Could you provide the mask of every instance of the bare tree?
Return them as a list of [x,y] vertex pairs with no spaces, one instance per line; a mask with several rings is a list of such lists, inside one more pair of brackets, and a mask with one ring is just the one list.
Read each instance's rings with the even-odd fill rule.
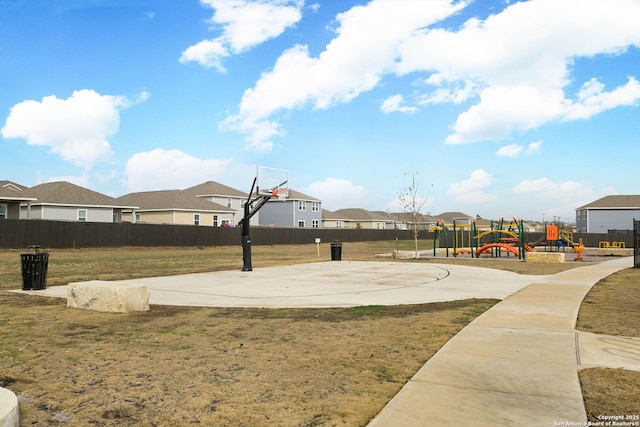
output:
[[418,220],[421,215],[421,211],[427,201],[427,197],[420,197],[418,177],[419,172],[414,170],[410,173],[404,174],[410,176],[410,184],[404,188],[403,188],[398,197],[401,204],[402,204],[407,222],[412,224],[413,228],[415,254],[415,258],[419,259],[418,240],[418,234],[419,230],[418,225]]

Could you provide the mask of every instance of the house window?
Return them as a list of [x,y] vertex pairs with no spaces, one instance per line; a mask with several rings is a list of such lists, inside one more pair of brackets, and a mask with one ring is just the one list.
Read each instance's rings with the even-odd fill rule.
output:
[[194,225],[200,225],[200,214],[194,214]]
[[137,223],[141,222],[141,214],[137,213],[135,215],[135,222]]
[[223,227],[228,226],[231,224],[230,220],[226,219],[223,219],[221,223]]
[[312,228],[319,228],[319,220],[315,219],[313,219],[312,222]]
[[232,198],[227,198],[227,207],[230,208],[232,207]]
[[87,210],[85,209],[78,209],[77,214],[77,218],[79,222],[86,222],[87,220]]
[[0,204],[0,220],[3,219],[7,219],[7,205],[5,204]]
[[336,228],[344,228],[344,224],[343,221],[336,221]]
[[217,215],[213,215],[213,225],[214,227],[218,227],[219,223],[219,216]]
[[319,212],[320,208],[320,203],[316,202],[312,202],[312,211],[315,212]]
[[306,202],[304,201],[298,201],[298,210],[301,211],[306,211]]
[[298,220],[298,227],[303,228],[305,227],[305,221],[303,220]]

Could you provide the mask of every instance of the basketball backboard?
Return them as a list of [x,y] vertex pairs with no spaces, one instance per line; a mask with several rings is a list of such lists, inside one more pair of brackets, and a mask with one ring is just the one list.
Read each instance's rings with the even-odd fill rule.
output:
[[258,195],[268,195],[282,199],[289,196],[289,174],[287,170],[257,165],[257,186],[256,190]]

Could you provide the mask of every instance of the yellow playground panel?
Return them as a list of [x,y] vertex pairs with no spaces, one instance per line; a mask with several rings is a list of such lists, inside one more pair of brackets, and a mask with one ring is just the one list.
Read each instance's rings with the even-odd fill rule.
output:
[[600,241],[599,243],[598,252],[601,254],[615,254],[620,252],[624,252],[626,248],[625,242],[616,242]]

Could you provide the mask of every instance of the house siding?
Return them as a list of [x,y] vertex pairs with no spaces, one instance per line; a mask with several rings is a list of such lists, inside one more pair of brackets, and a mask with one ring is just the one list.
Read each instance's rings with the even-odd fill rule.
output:
[[579,232],[596,233],[606,233],[610,230],[633,230],[633,219],[640,219],[640,209],[587,209],[586,217],[577,218],[576,223]]
[[174,224],[173,212],[137,212],[140,216],[140,222],[144,223],[155,224]]
[[[319,228],[323,228],[322,219],[322,210],[320,202],[292,200],[281,201],[274,200],[267,203],[260,211],[260,225],[278,226],[287,227],[299,227],[299,221],[304,221],[304,228],[313,228],[313,223],[316,219]],[[305,210],[299,210],[299,202],[304,203]],[[318,210],[313,212],[312,208],[315,202],[318,206]]]
[[[86,222],[94,222],[113,223],[113,208],[85,207],[80,206],[76,207],[43,205],[31,207],[30,219],[41,219],[61,221],[78,221],[78,210],[85,210],[87,214],[86,217]],[[27,206],[21,207],[20,218],[27,219]]]
[[274,226],[293,227],[295,218],[294,213],[294,202],[296,205],[298,201],[288,200],[286,201],[270,201],[260,209],[259,225]]
[[[231,214],[220,215],[221,220],[228,220],[231,224],[236,225],[244,216],[244,204],[247,200],[244,198],[229,197],[217,196],[211,197],[203,197],[204,200],[208,200],[215,203],[228,207],[228,198],[232,199],[230,209],[234,209],[236,211],[235,215]],[[259,225],[260,223],[259,217],[260,211],[251,218],[250,223],[252,225]]]

